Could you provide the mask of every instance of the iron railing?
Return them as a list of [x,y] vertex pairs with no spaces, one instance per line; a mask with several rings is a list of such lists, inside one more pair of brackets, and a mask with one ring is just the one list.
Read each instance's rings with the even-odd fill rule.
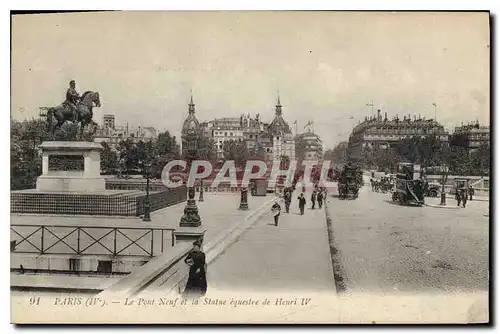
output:
[[[102,255],[125,256],[147,256],[152,257],[164,251],[168,244],[164,238],[170,233],[170,247],[175,246],[174,229],[155,227],[121,227],[89,226],[41,225],[12,224],[10,227],[11,231],[11,239],[16,239],[11,244],[11,253],[23,253],[77,255]],[[137,253],[124,253],[135,244]],[[66,250],[58,250],[55,246],[63,246]],[[92,246],[97,246],[97,251],[90,251]],[[20,248],[24,243],[28,249]],[[140,240],[144,241],[141,245]]]

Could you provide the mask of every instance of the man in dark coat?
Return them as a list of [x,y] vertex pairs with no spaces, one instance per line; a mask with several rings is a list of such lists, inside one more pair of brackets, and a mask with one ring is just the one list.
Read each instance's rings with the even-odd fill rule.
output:
[[468,190],[469,196],[469,200],[471,201],[473,200],[474,190],[472,186],[473,185],[470,185]]
[[311,197],[312,207],[311,209],[315,209],[316,197],[316,191],[315,189],[312,193]]
[[292,197],[291,189],[289,189],[285,192],[284,197],[286,213],[289,213],[289,210],[291,202],[291,195]]
[[191,297],[201,297],[205,295],[207,290],[207,283],[206,276],[207,266],[205,258],[205,253],[201,251],[201,242],[202,241],[198,240],[193,243],[193,248],[185,259],[185,263],[190,266],[188,279],[183,295]]
[[303,215],[304,215],[304,211],[306,203],[306,200],[302,192],[301,195],[298,197],[299,205],[300,214]]
[[317,195],[317,199],[319,207],[319,209],[321,209],[323,204],[323,197],[324,199],[323,191],[319,191]]

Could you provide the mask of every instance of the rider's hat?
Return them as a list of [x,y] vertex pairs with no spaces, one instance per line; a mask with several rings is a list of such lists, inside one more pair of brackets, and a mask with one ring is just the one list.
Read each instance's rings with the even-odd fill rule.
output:
[[71,80],[70,83],[70,84],[74,84],[75,82],[75,80]]

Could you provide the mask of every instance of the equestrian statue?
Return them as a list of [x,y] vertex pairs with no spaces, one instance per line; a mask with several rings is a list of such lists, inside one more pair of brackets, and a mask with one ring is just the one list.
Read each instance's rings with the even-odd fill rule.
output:
[[92,120],[93,114],[93,107],[101,107],[99,92],[87,91],[80,96],[76,90],[76,84],[74,80],[70,80],[70,86],[66,92],[66,100],[61,105],[47,109],[47,121],[48,129],[51,133],[55,133],[56,130],[62,130],[63,125],[68,121],[79,126],[80,128],[80,137],[83,137],[84,129],[88,129],[94,134],[97,128],[97,124]]

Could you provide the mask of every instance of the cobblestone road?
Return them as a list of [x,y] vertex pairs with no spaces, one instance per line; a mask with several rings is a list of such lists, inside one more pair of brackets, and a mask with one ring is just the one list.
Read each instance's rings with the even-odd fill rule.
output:
[[329,199],[328,210],[331,215],[334,240],[334,244],[337,250],[346,292],[395,293],[440,292],[455,293],[488,291],[489,242],[489,219],[483,215],[488,211],[488,202],[468,202],[467,208],[453,209],[441,209],[433,207],[406,207],[393,204],[390,200],[390,194],[375,193],[364,186],[358,199],[353,201],[344,201],[333,198]]

